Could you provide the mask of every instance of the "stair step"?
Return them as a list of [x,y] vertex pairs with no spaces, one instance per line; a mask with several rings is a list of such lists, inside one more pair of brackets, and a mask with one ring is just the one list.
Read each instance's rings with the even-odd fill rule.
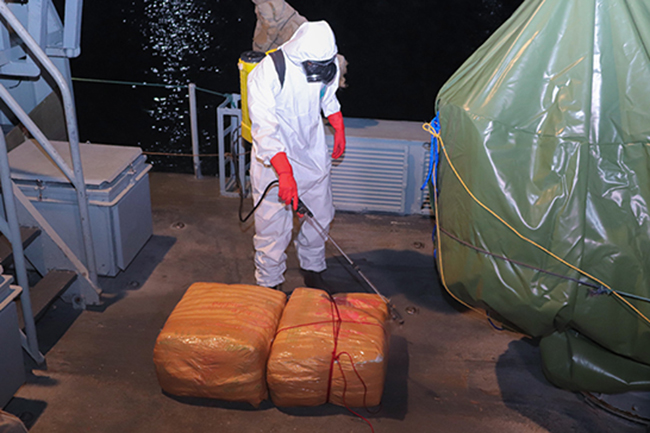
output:
[[[52,270],[41,279],[34,287],[30,288],[30,297],[35,321],[41,318],[45,313],[51,304],[73,283],[77,276],[76,272],[65,270]],[[22,314],[19,314],[20,327],[23,328],[24,324]]]
[[[8,238],[0,235],[0,264],[4,267],[9,266],[13,261],[13,250],[10,242]],[[26,249],[38,236],[41,232],[39,228],[33,227],[21,227],[20,229],[23,248]]]

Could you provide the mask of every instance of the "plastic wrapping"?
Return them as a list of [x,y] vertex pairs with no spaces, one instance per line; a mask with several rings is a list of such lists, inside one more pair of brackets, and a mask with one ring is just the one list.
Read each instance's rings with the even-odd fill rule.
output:
[[[438,177],[439,241],[438,267],[450,291],[463,301],[495,312],[533,337],[576,332],[590,345],[574,344],[562,357],[543,352],[559,345],[541,345],[548,378],[565,387],[580,388],[585,383],[562,373],[574,367],[591,370],[590,391],[610,392],[614,363],[601,361],[612,358],[648,365],[650,361],[650,223],[648,212],[650,193],[650,3],[634,0],[529,0],[471,56],[440,90],[437,103],[444,145]],[[647,378],[620,375],[619,392],[627,386],[650,390]],[[618,298],[605,285],[620,293]],[[645,375],[646,369],[632,369]]]
[[650,365],[622,357],[605,350],[575,331],[561,332],[556,332],[542,339],[540,345],[545,375],[556,385],[569,390],[603,393],[618,393],[630,391],[645,391],[650,389]]
[[[294,290],[282,316],[268,362],[267,379],[272,401],[278,406],[315,406],[329,402],[350,407],[370,407],[380,404],[384,384],[388,351],[387,306],[379,296],[372,294],[350,293],[333,295],[335,307],[323,290],[299,288]],[[337,332],[338,317],[342,320]]]
[[239,402],[248,402],[257,407],[268,395],[265,377],[266,364],[271,345],[287,296],[281,291],[256,286],[236,284],[232,285],[213,283],[195,283],[188,290],[172,312],[157,339],[154,351],[154,361],[159,382],[163,390],[173,395],[210,398]]
[[0,410],[0,433],[27,433],[28,431],[25,426],[19,418],[7,412]]

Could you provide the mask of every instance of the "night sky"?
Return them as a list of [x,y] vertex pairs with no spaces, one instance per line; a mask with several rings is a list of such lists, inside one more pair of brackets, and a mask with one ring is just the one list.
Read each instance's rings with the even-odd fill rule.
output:
[[[328,20],[335,33],[340,53],[348,60],[347,87],[338,92],[344,116],[400,120],[429,121],[433,116],[435,98],[439,89],[468,56],[486,40],[521,4],[523,0],[413,0],[409,1],[385,0],[368,1],[352,0],[293,0],[288,3],[309,20]],[[73,77],[180,86],[193,81],[199,88],[221,93],[239,93],[239,75],[236,62],[242,52],[250,50],[255,23],[254,4],[249,0],[140,0],[134,1],[114,0],[107,2],[85,2],[82,29],[82,51],[79,57],[71,60]],[[74,87],[81,141],[138,146],[149,152],[191,153],[186,90],[179,88],[128,86],[74,81]],[[198,91],[201,154],[216,153],[215,109],[224,99],[211,93]],[[192,172],[191,158],[156,156],[149,158],[157,170]],[[216,158],[204,158],[203,169],[205,173],[216,172]]]

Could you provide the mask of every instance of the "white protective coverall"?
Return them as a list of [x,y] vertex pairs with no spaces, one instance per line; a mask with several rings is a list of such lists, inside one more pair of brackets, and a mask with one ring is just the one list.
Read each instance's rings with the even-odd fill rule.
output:
[[[325,21],[303,23],[290,40],[280,47],[285,58],[286,68],[285,80],[282,87],[272,58],[266,56],[248,76],[248,104],[252,127],[253,142],[250,170],[253,198],[256,204],[267,185],[278,177],[269,161],[279,152],[285,152],[292,167],[300,198],[311,211],[320,224],[327,230],[334,215],[330,180],[331,159],[325,139],[324,128],[321,110],[326,117],[341,110],[335,94],[339,81],[338,62],[336,77],[328,84],[308,82],[301,63],[307,60],[321,61],[330,59],[338,53],[333,31]],[[292,209],[280,200],[277,194],[277,188],[272,188],[255,213],[255,228],[254,245],[256,250],[255,259],[257,285],[273,287],[283,282],[286,268],[286,250],[292,237],[293,219]],[[311,221],[303,221],[295,243],[301,268],[310,271],[320,272],[326,269],[325,256],[325,239]]]

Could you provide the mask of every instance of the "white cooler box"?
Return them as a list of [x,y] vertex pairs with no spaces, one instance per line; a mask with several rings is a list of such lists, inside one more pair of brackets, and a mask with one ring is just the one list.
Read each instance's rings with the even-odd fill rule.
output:
[[[150,195],[148,175],[152,165],[146,163],[146,157],[138,147],[119,146],[79,143],[89,203],[90,220],[98,275],[113,276],[126,268],[153,233]],[[12,178],[21,190],[78,257],[84,263],[82,238],[76,191],[55,164],[36,142],[29,140],[20,145],[9,153],[9,160],[12,171]],[[72,168],[68,142],[51,141],[53,146]]]

